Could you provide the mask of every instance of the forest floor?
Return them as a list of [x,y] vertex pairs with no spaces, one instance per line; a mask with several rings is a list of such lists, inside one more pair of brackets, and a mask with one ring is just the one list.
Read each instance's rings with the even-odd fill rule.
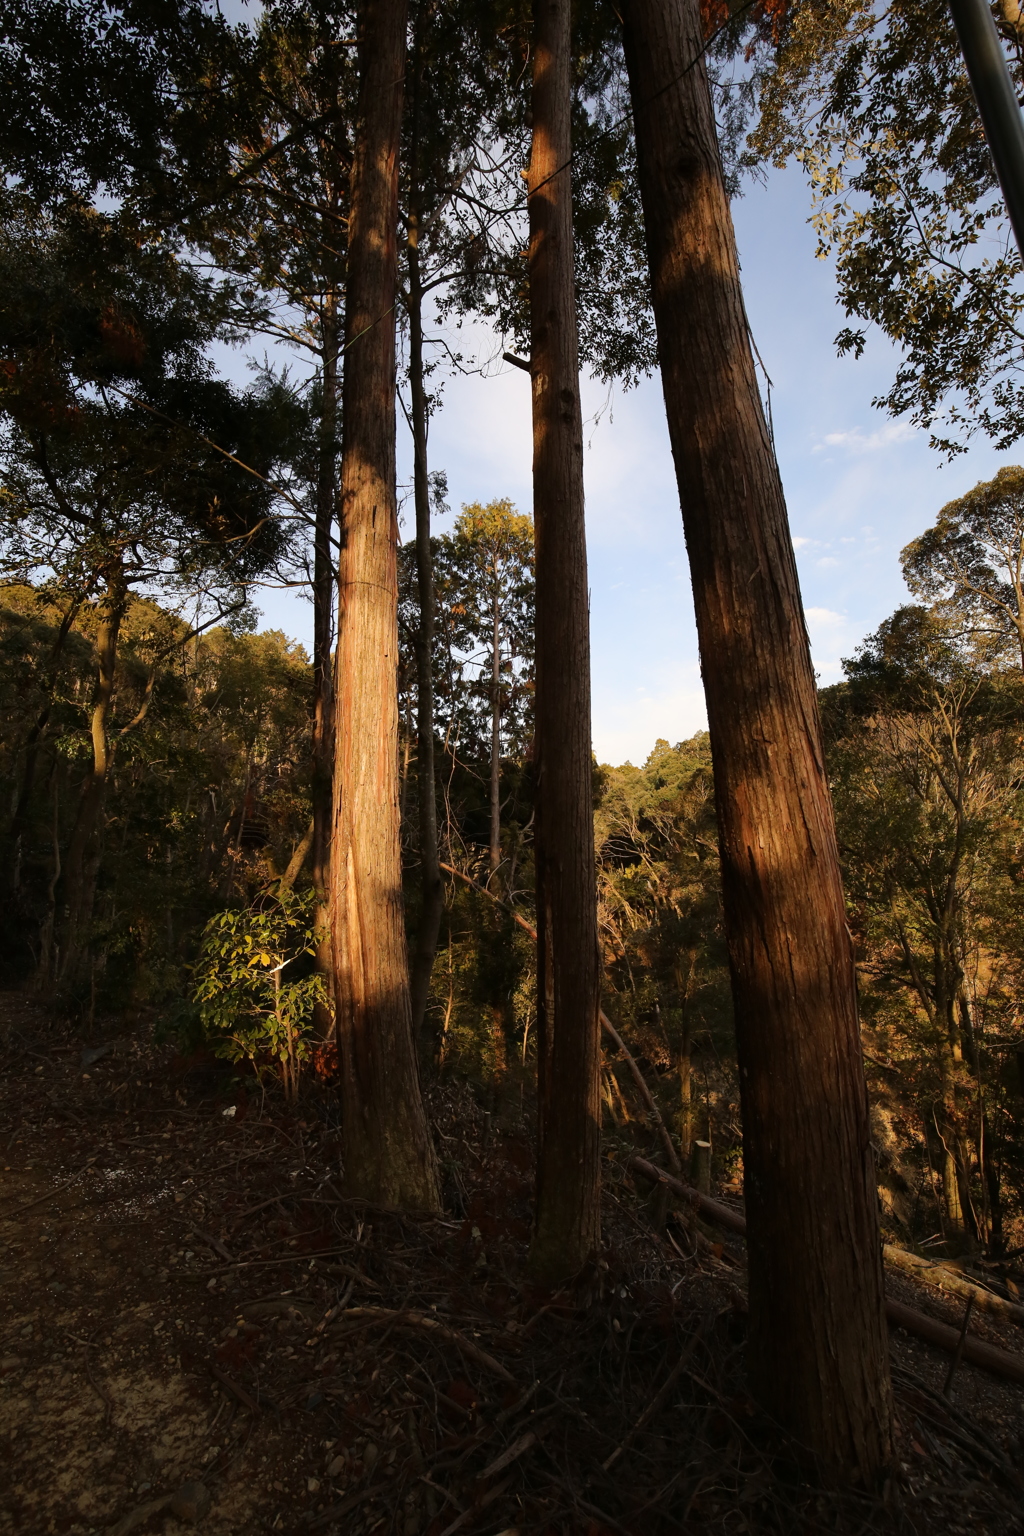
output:
[[[340,1197],[331,1095],[314,1093],[296,1115],[214,1066],[182,1062],[139,1021],[72,1034],[20,993],[0,995],[0,1466],[0,1531],[26,1536],[179,1532],[194,1520],[208,1536],[263,1532],[396,1536],[715,1533],[1021,1532],[1021,1390],[962,1365],[949,1404],[940,1397],[949,1356],[894,1331],[900,1467],[880,1498],[821,1489],[805,1457],[755,1409],[743,1380],[745,1305],[742,1243],[731,1249],[672,1213],[660,1236],[623,1170],[625,1132],[608,1137],[604,1257],[571,1291],[540,1298],[522,1284],[531,1198],[530,1142],[518,1108],[488,1115],[465,1084],[433,1088],[429,1101],[444,1173],[446,1217],[399,1217]],[[959,1306],[899,1275],[892,1294],[946,1321],[959,1322]],[[1024,1341],[983,1317],[971,1328],[1010,1349]]]

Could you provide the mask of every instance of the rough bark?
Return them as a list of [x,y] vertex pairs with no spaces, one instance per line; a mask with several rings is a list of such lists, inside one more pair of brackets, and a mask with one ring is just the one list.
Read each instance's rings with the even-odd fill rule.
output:
[[750,1267],[749,1375],[763,1405],[815,1452],[830,1476],[874,1482],[892,1458],[892,1424],[875,1189],[852,952],[846,921],[813,674],[782,487],[760,401],[740,286],[733,228],[722,175],[696,0],[625,0],[624,26],[663,385],[688,549],[711,737],[742,1098]]
[[501,626],[500,585],[497,556],[494,563],[494,588],[492,597],[491,676],[491,732],[489,798],[490,822],[489,851],[489,875],[493,880],[501,861],[501,835],[500,831],[501,719],[500,675],[501,663]]
[[342,1077],[344,1181],[349,1193],[385,1205],[421,1209],[438,1208],[435,1161],[420,1094],[412,1030],[402,892],[397,745],[397,517],[395,475],[395,307],[397,288],[397,190],[407,8],[404,0],[367,0],[361,9],[360,90],[351,179],[344,376],[333,838],[330,875],[336,1006]]
[[[339,322],[336,293],[332,290],[327,296],[321,322],[322,348],[322,399],[314,538],[313,595],[313,664],[314,702],[311,785],[312,807],[312,879],[317,901],[317,927],[325,936],[317,946],[315,969],[324,976],[329,996],[333,990],[332,948],[329,935],[329,870],[332,821],[333,735],[333,644],[335,584],[331,540],[337,502],[336,458],[339,344]],[[328,1005],[316,1004],[314,1023],[318,1038],[326,1040],[334,1036],[334,1018]]]
[[589,625],[583,489],[582,436],[573,264],[570,158],[571,61],[569,0],[536,0],[533,73],[533,145],[528,175],[534,509],[536,550],[536,872],[538,932],[538,1070],[539,1134],[536,1219],[529,1266],[537,1282],[554,1283],[577,1271],[598,1244],[600,1233],[599,963],[592,816]]
[[[748,1222],[742,1214],[671,1177],[645,1159],[633,1155],[628,1161],[628,1166],[646,1178],[667,1188],[706,1220],[740,1236],[748,1237]],[[886,1300],[885,1309],[887,1321],[953,1354],[959,1344],[959,1330],[936,1320],[913,1308],[894,1300]],[[998,1348],[968,1335],[964,1345],[962,1358],[996,1375],[1024,1383],[1024,1357]],[[885,1252],[887,1259],[892,1257],[892,1250],[887,1247]],[[972,1294],[981,1292],[979,1287],[970,1287]],[[909,1255],[902,1255],[903,1259],[914,1259]]]
[[433,675],[435,601],[427,447],[427,403],[424,382],[423,335],[423,291],[418,243],[419,215],[415,210],[410,217],[409,249],[410,382],[414,451],[415,538],[419,624],[416,639],[417,693],[417,778],[421,880],[421,895],[411,976],[411,998],[414,1035],[419,1036],[425,1016],[443,906],[443,885],[439,862],[435,756]]

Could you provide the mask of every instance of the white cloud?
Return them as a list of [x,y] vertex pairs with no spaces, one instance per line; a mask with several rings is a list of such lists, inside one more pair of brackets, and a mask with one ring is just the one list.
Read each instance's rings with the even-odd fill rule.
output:
[[823,557],[816,562],[818,567],[825,569],[838,567],[840,562],[835,557]]
[[803,548],[809,545],[818,542],[807,537],[799,536],[794,536],[792,540],[794,549],[798,551]]
[[[918,435],[919,430],[904,422],[896,422],[888,424],[874,432],[866,434],[858,427],[849,431],[828,433],[824,436],[823,443],[831,447],[843,447],[856,454],[876,452],[897,444],[910,441]],[[819,443],[813,451],[822,451]]]
[[702,686],[669,688],[656,692],[638,691],[632,698],[601,689],[599,679],[595,679],[594,722],[594,750],[600,762],[619,765],[626,761],[643,764],[659,737],[674,743],[707,728],[706,708]]
[[845,626],[848,621],[845,615],[836,612],[823,607],[813,607],[806,608],[805,613],[809,628],[833,628]]

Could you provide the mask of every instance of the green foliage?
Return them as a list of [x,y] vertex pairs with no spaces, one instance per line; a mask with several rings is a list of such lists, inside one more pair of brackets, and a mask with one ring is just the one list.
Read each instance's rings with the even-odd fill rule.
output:
[[[471,862],[489,841],[487,791],[494,701],[492,659],[497,621],[499,742],[501,759],[502,839],[507,878],[515,888],[522,856],[522,836],[533,810],[526,758],[533,728],[534,547],[532,522],[506,498],[464,506],[452,534],[432,538],[436,598],[433,670],[437,746],[447,809],[447,833],[452,853]],[[416,691],[415,640],[419,622],[414,543],[409,542],[399,551],[400,705],[411,752]],[[412,815],[412,797],[405,798]]]
[[709,740],[704,733],[673,747],[660,739],[643,766],[601,767],[595,824],[599,887],[599,918],[605,953],[605,1007],[654,1068],[676,1083],[673,1111],[685,1149],[712,1124],[717,1152],[736,1146],[738,1090],[733,1063],[732,1017],[724,939]]
[[[948,9],[908,0],[877,8],[866,0],[818,0],[795,8],[778,45],[762,53],[758,79],[760,113],[747,163],[800,161],[811,183],[820,254],[835,253],[840,301],[849,317],[879,327],[904,353],[892,387],[874,403],[933,431],[933,443],[948,453],[962,451],[966,439],[980,429],[1004,450],[1019,439],[1024,401],[1021,265]],[[1006,6],[997,16],[1018,93],[1024,85],[1023,31],[1014,7]],[[864,328],[846,327],[836,339],[840,351],[859,354],[866,338]]]
[[0,125],[0,164],[36,196],[57,201],[69,195],[86,195],[101,187],[121,193],[155,172],[175,91],[175,79],[184,60],[209,47],[209,36],[223,30],[224,20],[194,0],[4,0],[0,7],[0,67],[6,106]]
[[950,1241],[1002,1241],[1003,1221],[1024,1194],[1024,1169],[1018,1153],[1021,1106],[1005,1089],[1006,1069],[1022,1040],[1018,1003],[1023,977],[1018,934],[1022,917],[1019,853],[1024,822],[1024,685],[1018,670],[981,666],[952,616],[940,607],[898,609],[845,665],[848,680],[823,694],[827,750],[850,913],[860,963],[862,1014],[877,1110],[889,1124],[882,1180],[896,1227],[911,1228],[934,1167],[941,1175],[940,1226]]
[[265,892],[249,908],[224,911],[211,918],[204,929],[199,960],[196,967],[194,997],[202,1024],[216,1054],[234,1062],[246,1059],[257,1064],[269,1057],[278,1062],[287,1098],[294,1102],[297,1095],[301,1068],[310,1055],[315,1007],[330,1006],[322,975],[308,969],[303,973],[302,960],[314,955],[321,937],[315,929],[315,896],[298,894],[281,884]]
[[489,737],[492,702],[491,660],[496,628],[499,657],[499,707],[504,747],[510,756],[521,756],[532,726],[534,601],[535,597],[533,519],[518,512],[508,499],[464,506],[449,540],[439,541],[435,581],[447,651],[446,664],[449,684],[457,674],[458,703],[451,716],[461,743],[478,737],[482,744]]
[[[102,1008],[126,1008],[181,995],[202,926],[216,909],[244,901],[283,873],[310,820],[308,741],[312,686],[310,662],[300,646],[273,632],[250,636],[216,628],[195,636],[174,614],[139,598],[127,607],[116,670],[109,735],[116,746],[108,782],[103,857],[96,874],[95,911],[89,934],[89,990]],[[0,710],[0,791],[8,810],[1,830],[8,855],[0,900],[7,937],[4,960],[10,979],[28,973],[38,961],[39,934],[51,905],[55,859],[64,862],[84,774],[91,764],[90,709],[98,605],[88,601],[71,609],[57,588],[7,587],[0,597]]]
[[900,557],[905,579],[912,592],[930,601],[948,619],[955,632],[970,638],[980,663],[992,657],[1024,665],[1024,468],[1006,465],[992,481],[979,483],[970,493],[944,506],[935,525],[907,546]]

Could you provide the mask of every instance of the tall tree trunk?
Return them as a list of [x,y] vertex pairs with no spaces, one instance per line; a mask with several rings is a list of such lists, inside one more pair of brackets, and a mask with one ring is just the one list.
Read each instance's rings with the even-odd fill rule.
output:
[[108,731],[114,691],[118,642],[129,594],[122,565],[118,560],[105,574],[105,592],[99,603],[99,624],[96,641],[96,672],[90,724],[92,764],[82,786],[77,813],[63,867],[58,903],[63,909],[63,920],[60,925],[60,948],[54,969],[56,981],[73,984],[81,957],[83,936],[91,921],[96,879],[99,865],[102,813],[112,754]]
[[330,874],[336,1010],[342,1071],[344,1179],[349,1193],[383,1205],[438,1209],[435,1160],[420,1092],[412,1030],[402,884],[397,756],[397,549],[398,533],[395,476],[395,308],[397,289],[397,197],[407,9],[405,0],[366,0],[361,9],[360,88],[350,195],[343,417],[333,841]]
[[[314,710],[312,740],[312,879],[317,902],[317,929],[324,935],[317,947],[315,966],[324,979],[329,996],[333,991],[332,947],[329,935],[329,870],[332,821],[333,735],[333,669],[332,654],[335,584],[331,539],[337,499],[336,463],[339,341],[339,320],[336,289],[326,296],[321,324],[322,348],[322,397],[314,538],[313,601],[313,660]],[[330,1007],[317,1003],[313,1021],[318,1038],[326,1040],[334,1035],[334,1022]]]
[[417,770],[421,895],[411,976],[411,1002],[414,1035],[418,1038],[425,1016],[443,906],[443,887],[439,859],[435,761],[433,663],[435,619],[435,592],[431,537],[431,519],[427,451],[427,403],[424,382],[423,335],[423,294],[419,247],[419,208],[413,208],[410,218],[409,245],[410,382],[414,446],[415,538],[419,620],[416,642],[417,690]]
[[500,815],[501,729],[500,664],[500,590],[499,573],[495,556],[494,587],[492,598],[491,727],[489,803],[490,815],[489,872],[492,881],[501,862]]
[[536,878],[538,929],[538,1165],[535,1227],[529,1263],[535,1281],[556,1283],[580,1269],[600,1239],[599,961],[592,800],[589,621],[584,515],[582,435],[574,281],[570,161],[572,92],[569,0],[535,0],[532,155],[528,174],[534,508],[536,551]]
[[624,0],[625,42],[664,391],[690,564],[711,737],[743,1110],[750,1288],[748,1367],[753,1390],[772,1415],[816,1451],[829,1475],[873,1483],[892,1459],[892,1412],[875,1187],[852,950],[846,920],[815,688],[783,493],[756,383],[708,83],[697,0]]

